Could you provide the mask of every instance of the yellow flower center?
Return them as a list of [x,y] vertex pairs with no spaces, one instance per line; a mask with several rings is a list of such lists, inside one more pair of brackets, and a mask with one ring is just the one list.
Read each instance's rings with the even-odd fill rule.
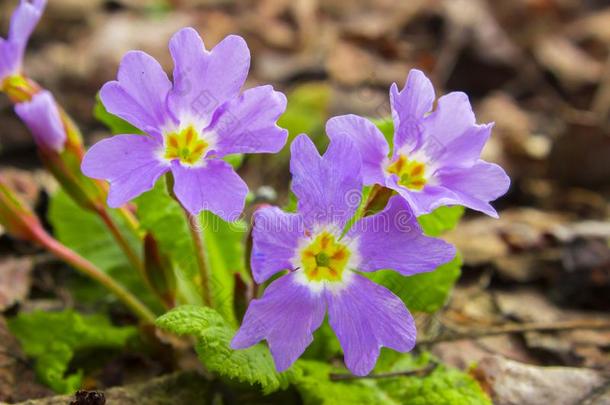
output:
[[302,251],[301,258],[304,271],[306,276],[309,281],[341,281],[343,273],[351,254],[348,248],[344,245],[337,242],[335,236],[327,232],[322,232],[317,236],[313,242]]
[[209,145],[205,140],[201,138],[193,126],[189,126],[179,131],[170,133],[165,136],[165,153],[164,157],[169,160],[179,159],[181,163],[194,164],[201,160],[209,146]]
[[6,93],[12,101],[17,103],[29,101],[39,89],[34,83],[19,74],[15,74],[6,77],[0,84],[0,91]]
[[407,188],[415,190],[422,190],[426,184],[425,170],[426,168],[425,164],[415,160],[409,159],[405,155],[400,155],[397,159],[387,167],[387,172],[391,174],[396,174],[398,177],[398,183]]

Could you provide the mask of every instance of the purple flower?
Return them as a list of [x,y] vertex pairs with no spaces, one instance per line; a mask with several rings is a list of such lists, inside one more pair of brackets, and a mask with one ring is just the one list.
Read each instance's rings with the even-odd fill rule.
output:
[[22,63],[27,43],[32,32],[41,17],[46,4],[46,0],[20,0],[20,3],[14,12],[11,18],[9,32],[7,39],[0,38],[0,87],[3,87],[2,82],[11,76],[21,74]]
[[67,136],[60,115],[58,108],[53,97],[49,91],[40,91],[34,95],[30,101],[19,103],[14,107],[17,114],[30,130],[36,143],[42,151],[51,150],[58,153],[63,151]]
[[362,183],[361,164],[356,147],[347,137],[335,136],[321,158],[309,137],[301,135],[292,144],[291,172],[293,176],[292,189],[298,199],[298,213],[286,213],[275,207],[262,208],[255,213],[251,264],[255,281],[261,284],[280,271],[290,271],[271,283],[262,297],[251,302],[240,328],[230,345],[235,349],[247,348],[266,338],[278,370],[284,371],[300,356],[312,341],[312,334],[321,324],[328,309],[330,327],[335,331],[344,352],[346,365],[356,375],[367,375],[374,366],[382,345],[402,352],[410,351],[415,343],[416,332],[413,319],[402,301],[387,289],[372,282],[358,272],[371,272],[382,269],[392,269],[406,276],[433,270],[454,257],[455,249],[444,241],[424,236],[410,208],[402,198],[392,197],[384,211],[357,221],[344,235],[343,229],[360,204]]
[[243,153],[271,153],[279,151],[285,143],[288,132],[276,126],[276,121],[286,108],[286,97],[269,86],[256,87],[239,94],[249,71],[250,55],[245,41],[239,36],[228,36],[210,51],[206,50],[200,37],[193,28],[185,28],[175,34],[170,41],[169,48],[174,61],[173,85],[156,60],[144,52],[133,51],[126,54],[120,65],[117,80],[105,84],[100,93],[101,100],[109,112],[124,119],[143,131],[146,135],[118,135],[97,143],[87,152],[81,168],[87,176],[109,181],[111,185],[108,200],[110,206],[117,207],[150,189],[161,175],[171,170],[174,178],[174,193],[186,209],[194,215],[206,209],[229,221],[237,218],[242,211],[248,188],[229,164],[222,160],[225,155]]
[[441,205],[462,205],[482,212],[493,217],[497,217],[496,211],[489,203],[507,192],[510,180],[502,168],[497,165],[481,160],[480,153],[491,133],[493,124],[477,125],[467,95],[461,92],[453,92],[439,98],[437,110],[431,112],[435,97],[433,86],[420,70],[411,70],[405,88],[399,92],[395,83],[390,90],[390,99],[395,130],[392,154],[384,137],[374,124],[364,118],[353,115],[338,116],[329,120],[326,127],[329,137],[334,138],[341,134],[348,135],[356,144],[363,159],[363,175],[365,184],[378,184],[396,191],[410,204],[417,216],[430,212]]

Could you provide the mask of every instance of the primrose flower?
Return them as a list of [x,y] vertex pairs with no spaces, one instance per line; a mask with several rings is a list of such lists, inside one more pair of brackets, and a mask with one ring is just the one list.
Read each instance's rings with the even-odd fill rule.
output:
[[27,43],[31,34],[41,17],[46,4],[46,0],[21,0],[11,18],[8,36],[6,39],[0,37],[0,88],[5,88],[10,80],[17,80],[21,75],[22,63]]
[[363,160],[363,176],[365,184],[378,184],[394,190],[410,204],[417,216],[430,212],[441,205],[462,205],[497,218],[496,210],[488,203],[507,193],[510,181],[502,168],[497,165],[481,160],[480,153],[491,133],[493,124],[477,125],[467,95],[461,92],[452,92],[439,98],[437,110],[431,112],[435,97],[433,86],[426,76],[419,70],[411,70],[404,89],[399,92],[395,83],[390,90],[390,99],[395,130],[392,153],[383,135],[373,123],[357,115],[346,115],[332,118],[327,123],[326,129],[329,137],[334,138],[340,135],[348,135],[356,143]]
[[34,95],[31,100],[16,104],[15,109],[17,114],[30,130],[35,141],[41,151],[53,151],[60,154],[63,150],[67,137],[65,129],[62,122],[58,108],[51,93],[45,90],[43,90]]
[[144,52],[132,51],[126,54],[120,65],[117,80],[105,84],[100,93],[101,100],[109,112],[122,118],[143,131],[145,135],[119,135],[103,140],[92,147],[85,156],[82,167],[85,176],[110,181],[108,204],[112,207],[117,207],[150,189],[161,175],[169,171],[173,174],[174,184],[173,192],[184,207],[193,215],[207,209],[229,221],[237,218],[242,211],[248,188],[231,166],[222,159],[226,155],[244,153],[271,153],[279,151],[286,142],[287,132],[276,125],[277,118],[285,111],[286,97],[269,86],[259,86],[239,93],[248,73],[250,61],[249,49],[242,37],[230,35],[210,51],[206,50],[202,40],[193,28],[185,28],[175,34],[168,45],[174,62],[173,85],[156,60]]
[[291,145],[292,189],[298,199],[298,213],[286,213],[275,207],[262,208],[255,213],[251,265],[255,282],[262,283],[278,272],[288,270],[287,274],[272,282],[266,289],[262,298],[251,301],[241,326],[231,344],[234,349],[247,348],[266,338],[278,370],[284,371],[300,356],[312,341],[312,334],[322,323],[328,310],[330,324],[343,348],[346,366],[356,375],[367,375],[374,366],[382,345],[401,352],[411,351],[415,343],[416,333],[413,319],[402,301],[386,288],[376,284],[361,274],[383,269],[392,269],[406,276],[432,270],[455,257],[455,249],[444,241],[424,236],[408,204],[400,197],[392,197],[383,212],[359,220],[344,234],[344,228],[358,207],[362,189],[361,164],[356,147],[348,137],[335,136],[322,158],[308,137],[302,134]]

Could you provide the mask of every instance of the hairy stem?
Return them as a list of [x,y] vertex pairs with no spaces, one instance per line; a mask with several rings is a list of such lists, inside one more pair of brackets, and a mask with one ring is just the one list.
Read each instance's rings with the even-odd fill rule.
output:
[[122,249],[132,266],[135,267],[145,281],[145,282],[149,282],[145,272],[144,265],[141,259],[138,255],[132,248],[127,240],[119,228],[106,209],[102,208],[97,210],[98,214],[108,229],[109,229],[120,248]]
[[111,292],[124,304],[129,308],[144,322],[150,324],[154,324],[155,316],[153,312],[148,308],[135,296],[112,278],[98,268],[93,264],[78,254],[60,243],[43,230],[39,230],[36,235],[36,239],[40,244],[57,257],[66,262],[82,273],[104,286]]
[[198,267],[201,279],[202,297],[204,304],[210,307],[213,307],[213,301],[210,283],[210,275],[208,269],[202,232],[200,230],[201,226],[197,216],[192,216],[189,211],[181,205],[186,218],[193,243]]

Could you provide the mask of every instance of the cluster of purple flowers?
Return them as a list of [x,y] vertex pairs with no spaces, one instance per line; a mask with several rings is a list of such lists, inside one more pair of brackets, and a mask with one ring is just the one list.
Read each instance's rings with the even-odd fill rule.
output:
[[[508,191],[509,179],[499,166],[480,160],[481,151],[492,130],[492,124],[477,125],[467,95],[455,91],[438,99],[438,107],[433,111],[435,96],[432,84],[421,71],[412,70],[402,92],[394,84],[389,91],[395,131],[392,150],[374,123],[353,114],[332,118],[326,126],[331,143],[322,157],[306,134],[298,136],[291,144],[292,189],[298,200],[297,213],[286,213],[276,207],[265,207],[255,212],[251,264],[254,281],[264,283],[279,272],[286,273],[269,284],[261,298],[252,301],[231,346],[236,350],[267,340],[278,370],[285,370],[304,352],[326,316],[344,351],[346,365],[354,374],[365,375],[373,369],[382,345],[404,353],[412,349],[416,340],[415,322],[402,301],[389,290],[371,281],[363,274],[389,268],[405,276],[431,271],[455,257],[455,248],[442,240],[424,236],[416,217],[446,205],[462,205],[496,217],[497,213],[489,203]],[[170,173],[175,197],[193,216],[206,209],[231,222],[242,214],[248,187],[223,157],[233,154],[278,152],[286,144],[287,132],[276,124],[286,107],[286,96],[267,85],[241,91],[249,70],[250,54],[244,39],[230,35],[209,51],[194,28],[185,28],[173,36],[168,45],[174,62],[173,83],[156,60],[142,51],[128,52],[119,67],[117,80],[104,85],[99,96],[107,110],[141,130],[144,134],[122,134],[100,141],[87,152],[81,167],[85,175],[110,182],[108,205],[118,207],[152,188],[161,175]],[[4,82],[20,75],[24,47],[46,1],[22,1],[12,20],[8,39],[0,41],[0,79]],[[27,122],[41,144],[60,150],[64,140],[57,109],[49,93],[41,91],[30,101],[17,105],[17,112]],[[362,199],[361,194],[364,185],[378,185],[394,191],[383,211],[352,221]]]

